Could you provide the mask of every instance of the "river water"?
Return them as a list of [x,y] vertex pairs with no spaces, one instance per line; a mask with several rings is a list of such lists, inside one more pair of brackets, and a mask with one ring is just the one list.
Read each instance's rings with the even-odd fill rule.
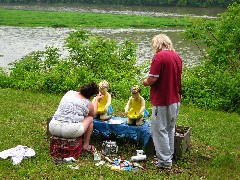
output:
[[[32,51],[43,50],[48,46],[53,46],[59,48],[65,57],[68,53],[62,48],[65,38],[75,29],[63,28],[45,28],[41,27],[35,28],[0,26],[0,66],[7,68],[9,67],[9,63],[19,59]],[[132,40],[138,45],[137,52],[137,61],[140,62],[151,60],[153,53],[150,43],[153,36],[160,33],[164,33],[170,36],[173,42],[175,50],[179,53],[186,67],[191,67],[199,63],[199,58],[201,57],[201,53],[194,44],[188,41],[184,40],[182,33],[183,29],[170,28],[154,29],[134,29],[130,28],[126,29],[114,29],[106,28],[102,29],[98,28],[93,28],[89,29],[85,29],[107,38],[115,39],[121,42],[124,40]],[[198,16],[196,17],[202,16],[210,18],[215,18],[220,13],[224,12],[225,9],[218,8],[208,9],[181,8],[141,7],[132,6],[134,7],[93,5],[58,5],[22,5],[6,6],[0,5],[0,8],[11,9],[26,9],[50,11],[63,11],[86,12],[108,13],[117,14],[147,15],[156,16]]]

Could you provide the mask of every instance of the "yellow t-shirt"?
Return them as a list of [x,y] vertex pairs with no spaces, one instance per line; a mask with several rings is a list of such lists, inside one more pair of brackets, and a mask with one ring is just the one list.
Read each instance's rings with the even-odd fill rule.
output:
[[131,100],[131,107],[128,113],[128,118],[131,119],[137,119],[143,116],[144,115],[144,111],[142,114],[139,114],[139,112],[142,106],[141,103],[141,99],[139,98],[134,98],[132,99]]
[[103,100],[102,98],[98,104],[98,113],[101,114],[106,113],[104,110],[104,108],[107,103],[108,97],[108,93],[106,93],[103,98]]

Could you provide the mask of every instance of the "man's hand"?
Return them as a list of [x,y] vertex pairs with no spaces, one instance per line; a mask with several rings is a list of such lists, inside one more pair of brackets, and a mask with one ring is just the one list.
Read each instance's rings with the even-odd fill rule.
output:
[[142,81],[142,85],[147,86],[149,86],[147,79],[146,79]]
[[156,83],[156,82],[158,78],[157,77],[149,76],[144,80],[142,81],[142,85],[146,86],[150,86]]

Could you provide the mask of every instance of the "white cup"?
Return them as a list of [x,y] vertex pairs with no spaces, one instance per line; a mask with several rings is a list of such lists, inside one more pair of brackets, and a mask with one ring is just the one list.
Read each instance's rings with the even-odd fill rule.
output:
[[136,150],[137,154],[137,156],[143,155],[143,150]]

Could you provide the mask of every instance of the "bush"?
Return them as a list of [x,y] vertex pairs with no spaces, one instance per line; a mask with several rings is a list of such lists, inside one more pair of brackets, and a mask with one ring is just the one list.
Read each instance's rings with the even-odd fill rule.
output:
[[8,75],[2,67],[0,67],[0,87],[5,88],[7,88],[9,85]]
[[118,98],[124,98],[130,95],[129,91],[132,86],[137,83],[136,78],[141,73],[140,68],[141,67],[136,65],[136,45],[126,40],[122,45],[113,40],[109,40],[97,35],[94,35],[87,31],[83,30],[79,30],[71,33],[65,40],[65,47],[69,52],[69,56],[64,58],[60,58],[61,56],[58,49],[53,47],[47,47],[45,51],[40,51],[32,52],[18,61],[11,64],[13,67],[11,71],[9,79],[11,88],[15,88],[25,90],[38,91],[52,93],[63,93],[70,89],[77,89],[82,85],[90,82],[91,81],[99,82],[103,80],[107,80],[114,91]]
[[224,13],[218,18],[215,20],[209,20],[201,19],[195,22],[191,28],[187,29],[186,34],[186,38],[193,40],[197,43],[202,43],[207,46],[205,58],[202,62],[202,65],[189,70],[184,70],[183,83],[183,102],[191,102],[201,107],[208,109],[221,109],[227,111],[236,111],[240,112],[240,69],[240,56],[239,52],[240,36],[240,4],[234,3],[233,5],[229,6],[228,11]]
[[226,70],[215,70],[217,68],[208,66],[207,68],[199,67],[192,70],[186,70],[182,73],[184,74],[183,79],[183,94],[182,101],[186,103],[192,103],[202,108],[219,110],[219,109],[227,111],[240,111],[240,81],[239,76],[240,78],[240,71],[233,74]]

